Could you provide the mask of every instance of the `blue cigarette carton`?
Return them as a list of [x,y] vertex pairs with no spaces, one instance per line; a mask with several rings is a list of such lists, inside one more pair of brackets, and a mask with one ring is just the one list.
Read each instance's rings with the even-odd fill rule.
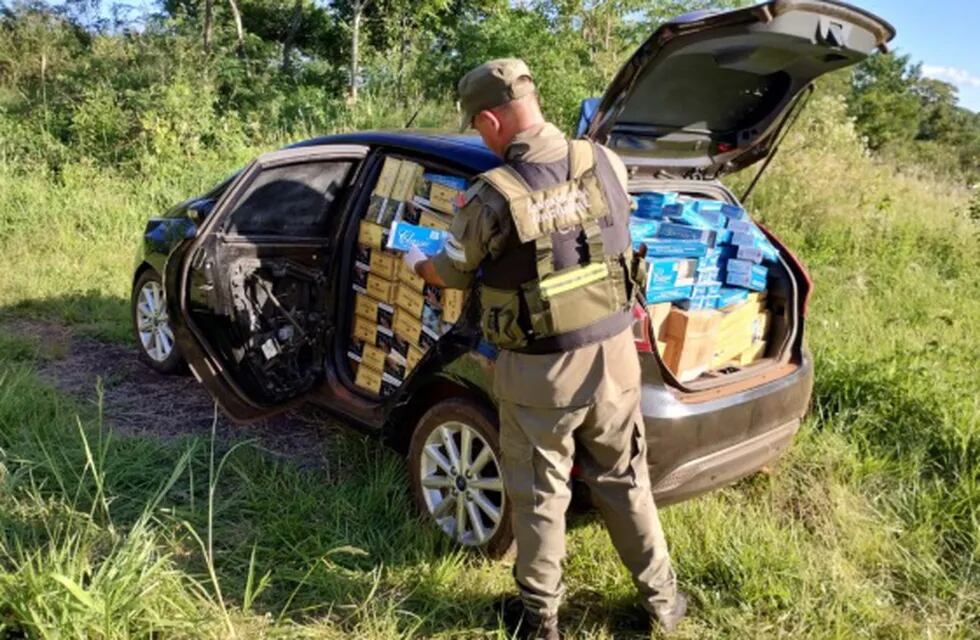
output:
[[406,252],[414,245],[425,254],[429,256],[439,253],[442,249],[447,235],[447,231],[414,225],[401,221],[397,221],[392,226],[387,245],[389,249]]
[[680,222],[686,225],[700,229],[711,229],[712,225],[697,212],[694,201],[686,201],[664,206],[663,211],[664,216],[676,222]]
[[644,239],[641,243],[647,247],[647,257],[676,257],[697,258],[703,256],[708,248],[705,243],[696,241],[667,238],[656,237]]
[[467,180],[461,177],[429,172],[423,173],[423,180],[442,185],[457,191],[465,191],[468,187]]
[[637,248],[641,241],[655,236],[661,221],[644,219],[631,216],[629,224],[630,236],[634,244],[634,248]]
[[722,286],[722,283],[718,281],[710,281],[702,283],[695,284],[692,293],[692,297],[695,298],[715,296],[719,295],[720,290]]
[[746,260],[736,259],[730,259],[725,263],[724,267],[727,273],[740,272],[738,273],[746,272],[750,272],[756,265],[752,262]]
[[647,288],[670,288],[689,285],[693,283],[697,265],[697,259],[671,258],[655,258],[647,259],[648,277]]
[[669,238],[673,238],[685,240],[693,240],[704,243],[708,245],[713,245],[715,237],[715,232],[709,229],[697,228],[687,225],[670,222],[665,222],[660,224],[657,232],[657,237]]
[[747,232],[733,232],[730,240],[730,244],[740,246],[748,246],[753,247],[757,246],[757,238],[754,234]]
[[698,213],[702,219],[714,229],[724,229],[728,221],[727,217],[719,211],[704,210],[698,209]]
[[749,291],[743,288],[723,287],[720,288],[717,300],[717,308],[721,309],[726,307],[746,301],[748,298]]
[[699,296],[674,302],[677,306],[685,310],[690,310],[713,309],[717,307],[718,296]]
[[741,287],[758,291],[762,291],[766,289],[768,268],[758,265],[752,265],[751,271],[727,271],[725,279],[725,283],[732,286]]
[[696,201],[698,212],[702,213],[708,211],[720,213],[728,218],[742,219],[747,217],[745,211],[739,206],[730,204],[715,200],[709,200],[701,199]]
[[708,283],[718,281],[720,276],[721,270],[717,265],[716,267],[704,268],[699,267],[696,271],[694,280],[696,284]]
[[752,222],[745,219],[737,219],[733,218],[727,220],[726,228],[734,232],[750,233],[755,234],[759,231]]
[[646,293],[646,302],[649,304],[654,304],[662,302],[670,302],[690,298],[693,288],[691,285],[687,286],[664,288],[648,287]]
[[751,246],[738,246],[735,255],[736,258],[740,260],[747,261],[757,264],[761,263],[764,257],[762,248]]
[[677,201],[678,194],[674,192],[646,192],[634,196],[633,199],[636,205],[634,215],[638,217],[650,219],[658,219],[663,217],[663,207]]

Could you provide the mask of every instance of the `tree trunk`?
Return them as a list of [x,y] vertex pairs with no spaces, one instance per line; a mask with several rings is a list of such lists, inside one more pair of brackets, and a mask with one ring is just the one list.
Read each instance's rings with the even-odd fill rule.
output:
[[237,47],[238,54],[241,59],[245,60],[244,30],[241,15],[236,0],[228,0],[229,4],[235,24],[236,31]]
[[283,49],[281,69],[283,74],[291,74],[292,70],[291,56],[294,42],[302,23],[302,16],[303,0],[296,0],[293,13],[287,34],[283,44]]
[[212,25],[213,13],[213,0],[205,0],[203,32],[203,48],[205,53],[209,54],[211,51]]
[[365,1],[359,1],[354,3],[353,7],[352,30],[351,52],[350,69],[350,90],[349,99],[351,103],[356,103],[358,98],[359,58],[359,34],[362,14],[366,5]]

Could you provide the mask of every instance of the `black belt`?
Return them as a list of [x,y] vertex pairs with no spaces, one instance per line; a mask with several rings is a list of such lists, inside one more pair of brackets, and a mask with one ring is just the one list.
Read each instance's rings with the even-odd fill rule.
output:
[[511,350],[517,353],[538,355],[565,352],[600,342],[619,334],[630,326],[633,320],[631,311],[627,310],[611,315],[590,325],[577,330],[545,338],[531,340],[525,347]]

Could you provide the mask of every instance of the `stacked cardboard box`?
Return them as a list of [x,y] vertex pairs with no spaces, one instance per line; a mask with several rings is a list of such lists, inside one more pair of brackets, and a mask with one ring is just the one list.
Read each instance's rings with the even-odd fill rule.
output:
[[[635,250],[645,245],[649,272],[646,295],[651,317],[655,315],[663,319],[653,327],[666,364],[682,379],[692,379],[705,371],[733,364],[748,364],[764,355],[769,318],[764,301],[770,263],[778,260],[778,251],[741,207],[715,201],[689,198],[673,193],[648,192],[634,197],[635,210],[631,219],[631,239]],[[666,303],[670,311],[659,308]]]
[[454,208],[447,200],[456,201],[466,184],[460,178],[425,172],[422,166],[411,161],[386,158],[372,193],[368,209],[360,224],[352,278],[353,300],[352,334],[347,353],[356,385],[373,393],[384,396],[397,390],[428,350],[460,317],[464,301],[463,291],[433,288],[405,266],[401,253],[389,248],[392,230],[399,223],[423,225],[432,229],[448,229]]

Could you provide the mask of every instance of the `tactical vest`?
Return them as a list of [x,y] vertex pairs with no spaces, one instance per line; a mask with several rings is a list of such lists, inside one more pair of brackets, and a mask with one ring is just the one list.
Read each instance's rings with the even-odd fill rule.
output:
[[479,290],[482,309],[481,327],[487,340],[500,348],[527,353],[551,353],[571,350],[609,338],[628,328],[632,319],[629,310],[632,291],[630,242],[628,229],[629,201],[607,158],[590,141],[571,141],[567,159],[556,163],[509,163],[479,176],[507,200],[516,238],[500,257],[484,266]]

